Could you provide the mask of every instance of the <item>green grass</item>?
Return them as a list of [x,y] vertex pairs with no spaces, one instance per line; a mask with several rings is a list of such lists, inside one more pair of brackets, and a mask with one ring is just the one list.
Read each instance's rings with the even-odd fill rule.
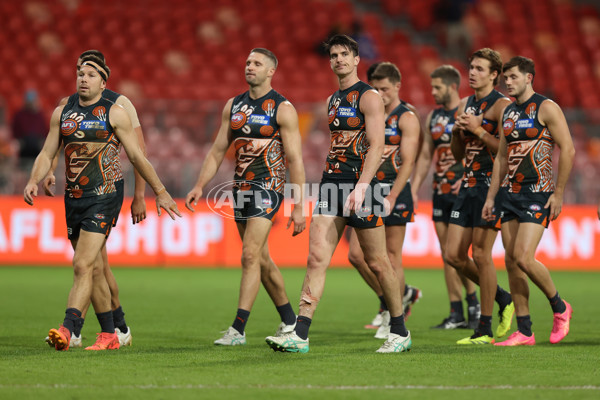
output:
[[[442,272],[438,270],[407,270],[407,282],[422,289],[425,295],[415,307],[407,325],[413,335],[413,349],[410,353],[383,355],[373,353],[381,343],[362,327],[375,315],[379,303],[354,270],[333,268],[329,271],[324,295],[314,318],[310,333],[311,347],[309,354],[274,353],[264,342],[264,337],[273,333],[279,321],[276,311],[265,292],[261,290],[247,326],[247,347],[217,348],[212,343],[232,322],[236,308],[240,271],[224,269],[114,269],[121,291],[121,299],[134,339],[132,347],[110,352],[86,352],[79,348],[57,353],[42,342],[49,328],[58,326],[64,315],[66,297],[72,281],[70,268],[20,268],[0,268],[0,399],[49,398],[83,399],[98,398],[144,399],[217,398],[230,399],[265,398],[305,399],[310,398],[343,399],[383,398],[424,399],[502,398],[579,399],[600,397],[600,327],[598,297],[599,273],[554,272],[553,276],[562,296],[572,304],[575,311],[570,334],[560,345],[550,345],[548,339],[552,323],[551,308],[539,290],[531,285],[531,312],[538,345],[525,348],[498,348],[491,346],[461,347],[454,344],[456,340],[469,335],[471,331],[438,331],[429,329],[448,314],[448,306]],[[292,304],[296,310],[304,269],[283,270]],[[84,346],[93,343],[99,324],[91,314],[84,327]],[[506,273],[500,272],[498,282],[507,288]]]

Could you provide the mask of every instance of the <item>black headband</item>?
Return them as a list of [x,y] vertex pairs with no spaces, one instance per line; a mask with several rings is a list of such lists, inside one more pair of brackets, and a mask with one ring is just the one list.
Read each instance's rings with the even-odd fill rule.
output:
[[97,65],[90,61],[86,61],[81,64],[81,66],[82,66],[86,65],[91,67],[97,71],[104,80],[105,82],[107,81],[107,77],[106,72],[97,66]]

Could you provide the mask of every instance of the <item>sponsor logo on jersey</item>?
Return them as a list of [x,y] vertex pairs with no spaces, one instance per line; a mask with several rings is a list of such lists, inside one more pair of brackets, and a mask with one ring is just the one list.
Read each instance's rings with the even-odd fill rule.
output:
[[352,107],[339,107],[337,111],[337,115],[340,117],[356,117],[357,113],[356,114],[356,109]]
[[265,125],[269,125],[270,123],[270,117],[266,115],[250,115],[249,118],[249,123],[254,124]]
[[451,133],[453,128],[455,124],[453,123],[448,123],[445,127],[445,133]]
[[506,119],[504,123],[503,124],[503,128],[506,134],[507,133],[511,133],[514,128],[515,123],[514,122],[512,119]]
[[93,120],[82,120],[80,124],[80,129],[85,130],[91,129],[98,130],[106,130],[106,123],[105,121]]
[[385,131],[385,135],[388,136],[395,136],[397,133],[397,129],[395,128],[386,128]]
[[534,120],[532,119],[520,119],[522,120],[518,120],[516,124],[517,129],[533,128],[534,126]]

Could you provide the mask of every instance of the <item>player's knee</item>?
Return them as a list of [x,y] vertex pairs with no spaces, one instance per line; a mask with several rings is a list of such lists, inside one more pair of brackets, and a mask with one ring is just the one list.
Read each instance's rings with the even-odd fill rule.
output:
[[320,255],[310,251],[307,260],[307,270],[309,271],[325,269],[327,268],[328,264],[324,257],[320,256]]
[[94,264],[89,262],[89,261],[82,257],[74,257],[73,260],[74,275],[76,278],[83,276],[87,274],[92,274],[94,271]]
[[348,253],[348,259],[351,264],[356,268],[362,263],[364,263],[364,257],[363,257],[361,252],[355,251],[355,250],[351,248]]
[[533,257],[529,257],[526,255],[521,255],[515,258],[515,263],[519,269],[527,274],[528,274],[531,268],[531,264],[535,262],[535,260]]
[[462,266],[464,265],[464,260],[461,256],[458,251],[451,249],[446,249],[446,251],[442,253],[443,258],[444,262],[459,271],[462,270]]
[[388,258],[383,255],[374,255],[369,257],[365,257],[365,260],[371,271],[377,276],[387,269],[391,269],[391,265]]
[[473,259],[475,263],[479,266],[485,265],[491,261],[491,254],[478,247],[473,247]]
[[258,266],[259,263],[261,258],[259,252],[252,248],[248,248],[244,247],[242,251],[242,255],[241,259],[242,267],[246,268],[247,267]]

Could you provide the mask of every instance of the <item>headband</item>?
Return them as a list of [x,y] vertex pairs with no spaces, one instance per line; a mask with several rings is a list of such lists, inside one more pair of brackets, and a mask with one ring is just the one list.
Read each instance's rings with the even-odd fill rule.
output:
[[91,61],[86,61],[82,63],[81,66],[85,66],[86,65],[91,67],[97,71],[104,80],[106,82],[108,77],[107,76],[107,75],[103,68],[99,66]]

